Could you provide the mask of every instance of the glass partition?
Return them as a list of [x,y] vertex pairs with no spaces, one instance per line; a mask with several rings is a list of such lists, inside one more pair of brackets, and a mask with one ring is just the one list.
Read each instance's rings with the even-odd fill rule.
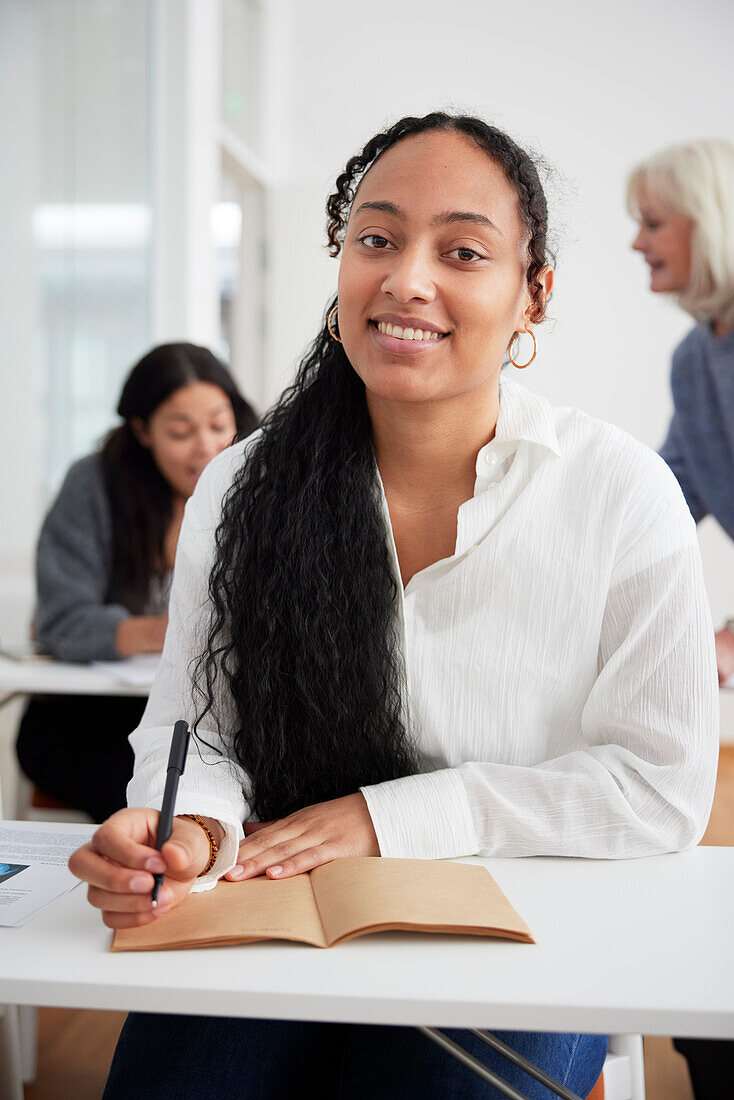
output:
[[63,0],[32,0],[38,39],[39,106],[36,136],[37,190],[31,225],[37,300],[37,392],[44,432],[40,465],[47,492],[57,485],[70,461],[94,447],[99,437],[115,422],[114,409],[122,380],[132,363],[146,350],[150,340],[151,220],[150,189],[149,55],[150,13],[148,0]]

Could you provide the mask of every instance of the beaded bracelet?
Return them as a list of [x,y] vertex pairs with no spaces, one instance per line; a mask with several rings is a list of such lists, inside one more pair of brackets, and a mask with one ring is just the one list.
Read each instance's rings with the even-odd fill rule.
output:
[[199,873],[198,878],[206,875],[212,868],[218,856],[219,847],[212,832],[200,815],[196,814],[181,814],[180,817],[189,819],[197,823],[205,832],[209,841],[210,853],[209,859],[204,869]]

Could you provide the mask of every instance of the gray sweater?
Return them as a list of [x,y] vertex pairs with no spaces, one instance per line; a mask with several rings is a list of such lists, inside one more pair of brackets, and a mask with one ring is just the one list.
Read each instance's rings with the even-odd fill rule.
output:
[[166,610],[165,593],[122,591],[114,572],[111,512],[100,457],[94,454],[77,461],[69,470],[60,491],[43,524],[37,548],[37,603],[34,623],[36,636],[42,648],[62,660],[75,661],[108,660],[119,658],[115,642],[117,629],[121,621],[132,614],[153,614]]

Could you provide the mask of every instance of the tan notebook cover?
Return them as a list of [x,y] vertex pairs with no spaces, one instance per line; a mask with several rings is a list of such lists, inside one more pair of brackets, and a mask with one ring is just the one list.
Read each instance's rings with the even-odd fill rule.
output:
[[390,859],[375,857],[342,858],[294,878],[279,881],[261,877],[240,883],[220,882],[215,890],[191,895],[166,915],[142,927],[115,931],[112,951],[172,949],[235,944],[267,939],[287,939],[327,948],[351,938],[376,931],[399,930],[495,936],[533,943],[530,930],[508,901],[485,867],[442,861]]

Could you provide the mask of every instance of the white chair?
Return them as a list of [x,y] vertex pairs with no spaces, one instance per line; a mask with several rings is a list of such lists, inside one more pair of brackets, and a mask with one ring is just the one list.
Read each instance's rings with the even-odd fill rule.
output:
[[[36,1041],[34,1008],[33,1031],[28,1044],[24,1044],[21,1038],[21,1014],[24,1010],[15,1005],[0,1005],[0,1096],[5,1100],[24,1100],[23,1082],[32,1080],[35,1075],[35,1047]],[[24,1066],[23,1052],[25,1048],[31,1052],[31,1061]],[[0,789],[0,820],[3,820],[2,793]],[[30,1072],[30,1077],[25,1077],[24,1068]]]
[[9,1100],[23,1100],[23,1071],[18,1007],[14,1005],[0,1005],[0,1096]]
[[604,1100],[645,1100],[644,1058],[642,1036],[638,1034],[611,1034],[609,1038],[609,1049],[603,1068]]

